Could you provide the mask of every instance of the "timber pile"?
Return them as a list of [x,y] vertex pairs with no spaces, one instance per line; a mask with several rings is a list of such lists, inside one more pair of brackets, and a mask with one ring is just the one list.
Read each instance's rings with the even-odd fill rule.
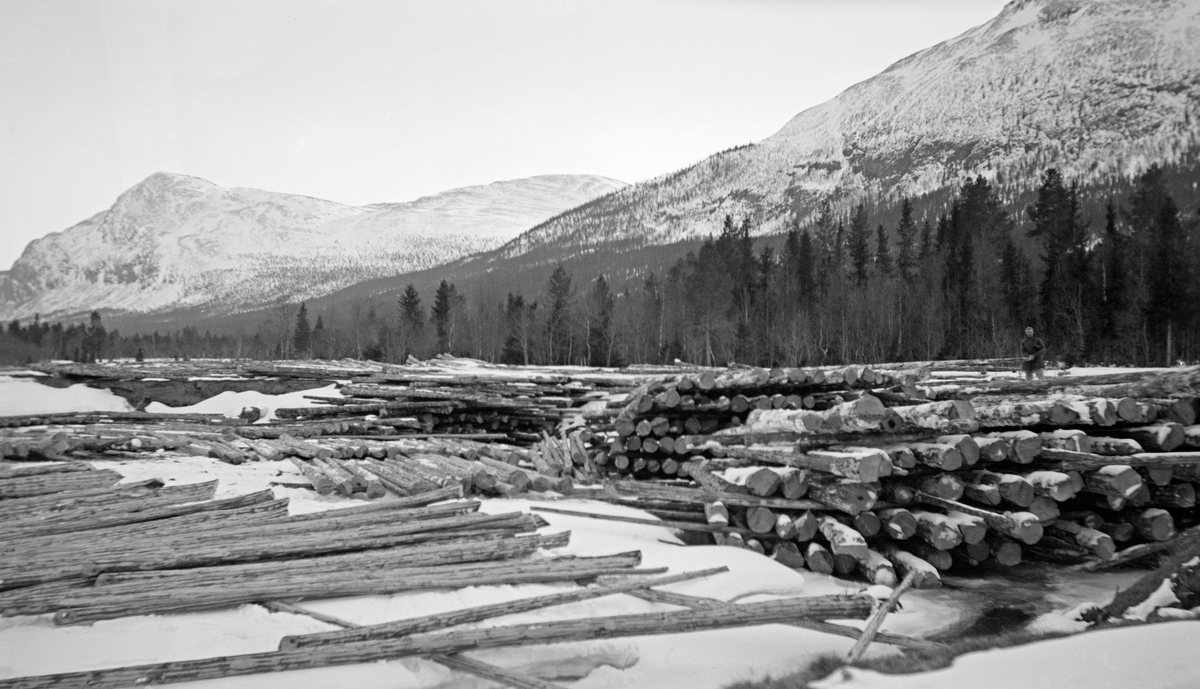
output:
[[648,384],[636,391],[609,427],[598,426],[589,439],[591,463],[610,474],[607,488],[587,495],[640,508],[680,530],[709,533],[716,543],[754,549],[790,566],[828,573],[859,574],[871,581],[891,585],[906,573],[917,572],[915,586],[940,585],[940,570],[1015,565],[1025,557],[1074,564],[1121,561],[1197,522],[1196,486],[1200,481],[1200,426],[1196,422],[1200,374],[1193,367],[1153,376],[1037,381],[921,381],[922,367],[887,369],[848,367],[839,370],[737,369]]
[[[868,617],[877,606],[867,595],[821,596],[736,605],[698,599],[684,611],[575,619],[464,630],[457,627],[482,620],[612,595],[672,596],[654,587],[720,574],[725,567],[660,576],[664,569],[639,569],[640,552],[588,557],[545,555],[569,543],[570,533],[536,534],[545,521],[525,513],[483,514],[477,501],[463,500],[461,484],[385,502],[290,517],[286,499],[274,499],[270,491],[215,500],[216,481],[170,487],[157,480],[113,485],[121,477],[82,462],[50,463],[0,464],[0,615],[51,614],[56,625],[83,624],[133,615],[186,613],[256,603],[272,611],[308,615],[345,629],[284,638],[278,651],[141,666],[0,680],[0,687],[124,687],[358,663],[417,656],[512,686],[552,686],[456,653],[469,650],[784,623],[858,637],[856,631],[825,620]],[[295,606],[294,601],[474,586],[545,582],[581,583],[574,589],[368,626],[356,625]],[[911,647],[929,646],[925,641],[881,634],[875,640]]]
[[288,516],[287,499],[275,499],[269,491],[215,500],[216,482],[167,487],[160,481],[113,485],[121,477],[79,462],[66,464],[39,463],[4,468],[0,480],[0,610],[5,615],[53,614],[56,624],[73,624],[133,615],[172,613],[224,608],[252,602],[391,593],[418,589],[565,581],[611,575],[648,573],[636,568],[641,558],[637,552],[598,557],[534,557],[535,553],[568,545],[569,533],[535,534],[546,522],[523,512],[491,515],[478,512],[479,502],[462,499],[462,486],[449,486],[406,498],[324,512]]

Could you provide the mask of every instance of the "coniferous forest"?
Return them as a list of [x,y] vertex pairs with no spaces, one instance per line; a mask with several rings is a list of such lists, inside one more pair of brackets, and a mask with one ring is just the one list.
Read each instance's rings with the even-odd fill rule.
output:
[[1044,172],[1034,202],[1017,215],[1004,209],[991,182],[981,176],[963,184],[945,212],[918,223],[907,199],[893,227],[874,222],[863,204],[846,217],[836,217],[825,204],[814,226],[792,229],[781,242],[753,238],[749,221],[727,216],[723,229],[661,274],[649,273],[618,286],[603,275],[574,275],[559,265],[538,294],[507,293],[503,299],[469,298],[444,279],[433,294],[420,294],[411,284],[390,308],[363,302],[333,314],[310,314],[306,304],[278,304],[253,334],[214,334],[187,327],[176,332],[128,335],[106,330],[97,312],[84,324],[11,321],[0,336],[4,364],[56,357],[84,361],[109,358],[365,358],[393,362],[445,352],[505,363],[610,366],[679,360],[699,364],[799,365],[1016,356],[1025,325],[1032,325],[1047,343],[1050,359],[1069,364],[1167,365],[1200,360],[1200,214],[1195,198],[1179,200],[1168,193],[1160,167],[1144,172],[1127,198],[1109,198],[1103,219],[1083,217],[1079,188],[1052,168]]

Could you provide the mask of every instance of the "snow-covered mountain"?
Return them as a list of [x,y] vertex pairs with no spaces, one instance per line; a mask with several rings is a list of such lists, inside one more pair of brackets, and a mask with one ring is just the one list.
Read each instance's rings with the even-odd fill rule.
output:
[[203,313],[228,313],[267,305],[280,298],[291,302],[320,296],[363,280],[420,270],[497,246],[553,215],[625,186],[622,182],[598,176],[549,175],[458,189],[404,203],[384,203],[358,207],[307,197],[243,188],[224,188],[199,178],[159,172],[122,194],[112,207],[68,229],[31,242],[9,272],[0,274],[0,319],[66,316],[95,308],[144,313],[197,308]]
[[955,187],[966,177],[983,174],[1011,195],[1033,187],[1046,167],[1055,166],[1084,185],[1133,176],[1153,162],[1167,165],[1194,160],[1200,147],[1200,0],[1014,0],[992,21],[909,57],[825,103],[801,112],[774,135],[759,143],[716,154],[687,169],[638,184],[555,218],[514,240],[487,259],[495,263],[551,246],[564,259],[606,245],[662,244],[719,232],[724,215],[752,219],[756,234],[781,232],[793,221],[810,224],[821,199],[829,199],[835,211],[845,212],[857,203],[881,204]]

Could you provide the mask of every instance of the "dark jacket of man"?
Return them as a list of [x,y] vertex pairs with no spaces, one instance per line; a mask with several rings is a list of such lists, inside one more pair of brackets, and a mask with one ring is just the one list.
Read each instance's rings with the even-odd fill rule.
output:
[[1025,362],[1025,367],[1031,370],[1044,369],[1044,361],[1045,345],[1042,339],[1036,336],[1030,336],[1023,339],[1021,346],[1021,351],[1026,358],[1033,356],[1033,360]]

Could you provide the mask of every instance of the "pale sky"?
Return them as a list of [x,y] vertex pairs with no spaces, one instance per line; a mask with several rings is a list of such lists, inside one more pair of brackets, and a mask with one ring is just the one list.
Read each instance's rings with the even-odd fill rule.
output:
[[119,194],[158,170],[194,175],[226,187],[241,186],[301,194],[352,204],[405,201],[453,188],[541,174],[589,173],[635,182],[684,167],[722,149],[764,139],[799,112],[878,72],[897,60],[960,33],[997,15],[1005,0],[410,0],[0,0],[0,269],[8,269],[29,241],[77,223],[110,206]]

